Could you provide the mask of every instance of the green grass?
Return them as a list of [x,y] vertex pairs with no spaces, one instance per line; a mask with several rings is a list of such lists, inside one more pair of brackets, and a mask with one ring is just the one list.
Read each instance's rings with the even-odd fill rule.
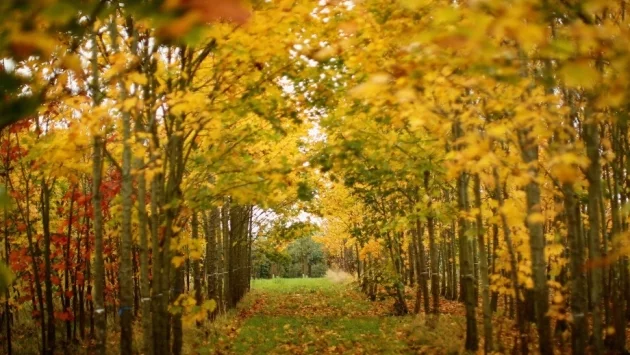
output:
[[403,322],[408,322],[409,318],[399,318],[385,317],[376,313],[377,308],[347,284],[334,282],[325,278],[318,279],[289,279],[255,280],[252,285],[252,296],[263,298],[263,304],[255,314],[244,322],[230,350],[238,354],[305,354],[342,352],[347,353],[403,353],[406,345],[395,337],[395,329]]
[[249,353],[257,354],[266,353],[320,353],[337,349],[352,352],[367,351],[385,353],[398,353],[404,349],[404,344],[388,336],[384,330],[389,322],[373,317],[367,318],[354,318],[314,317],[308,318],[292,317],[254,316],[245,323],[233,347],[233,351],[240,354]]
[[[251,291],[237,307],[227,315],[219,318],[212,326],[196,333],[189,332],[190,337],[203,340],[201,346],[194,346],[189,353],[206,354],[397,354],[421,353],[429,354],[461,354],[465,326],[462,316],[443,314],[436,329],[430,329],[425,325],[424,316],[414,316],[396,317],[391,315],[392,299],[372,303],[349,282],[339,282],[332,278],[306,279],[277,279],[268,280],[253,280]],[[210,336],[202,334],[208,332]]]
[[[184,354],[400,354],[420,353],[429,354],[461,354],[465,324],[462,315],[443,314],[436,329],[428,329],[422,316],[395,317],[390,315],[393,300],[371,302],[349,282],[339,282],[332,278],[306,279],[278,279],[269,280],[253,280],[252,290],[235,308],[202,327],[188,326],[184,331]],[[14,344],[17,354],[38,353],[37,326],[31,319],[27,324],[22,324],[14,334]],[[109,320],[108,354],[118,352],[117,318]],[[142,342],[140,322],[135,322],[134,345],[139,354]],[[69,348],[69,353],[84,353],[86,344],[77,344]],[[58,326],[58,340],[63,338],[62,327]],[[26,316],[20,319],[28,320]]]
[[337,289],[339,285],[326,278],[295,278],[291,279],[281,278],[277,278],[273,279],[260,279],[252,280],[252,289],[258,291],[264,291],[278,293],[293,293],[298,292],[333,291]]

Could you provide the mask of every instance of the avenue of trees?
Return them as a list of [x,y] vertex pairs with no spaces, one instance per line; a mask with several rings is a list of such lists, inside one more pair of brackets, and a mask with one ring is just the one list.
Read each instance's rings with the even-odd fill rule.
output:
[[[204,327],[236,305],[250,288],[250,277],[268,277],[273,265],[286,265],[286,277],[313,273],[323,261],[357,275],[358,285],[370,300],[387,293],[397,314],[423,313],[429,328],[438,325],[444,301],[461,302],[466,321],[465,349],[520,353],[624,353],[630,312],[630,132],[630,30],[626,0],[360,0],[250,0],[10,0],[0,2],[0,310],[1,350],[12,355],[16,335],[35,328],[27,338],[32,353],[55,354],[85,346],[91,354],[182,354],[186,327]],[[300,212],[318,216],[319,226],[295,223]],[[505,323],[512,332],[502,336]]]
[[[362,1],[349,13],[321,53],[327,60],[343,64],[344,74],[335,105],[319,123],[325,138],[312,158],[329,182],[322,195],[325,233],[324,242],[338,253],[354,253],[362,289],[372,298],[381,286],[386,286],[399,314],[424,312],[429,326],[439,321],[441,299],[462,301],[466,317],[466,350],[551,354],[555,351],[575,353],[624,353],[630,310],[630,284],[628,259],[629,147],[628,125],[629,71],[627,4],[623,1],[461,1],[451,2],[410,0],[400,2]],[[498,331],[495,324],[505,315],[512,319],[517,334],[508,341]],[[415,288],[415,302],[407,302],[405,288]]]

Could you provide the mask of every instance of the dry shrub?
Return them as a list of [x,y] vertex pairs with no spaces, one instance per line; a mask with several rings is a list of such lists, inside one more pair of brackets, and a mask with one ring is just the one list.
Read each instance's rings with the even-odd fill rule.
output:
[[333,282],[334,283],[345,283],[350,282],[354,280],[354,276],[342,270],[335,270],[329,269],[326,273],[326,278]]

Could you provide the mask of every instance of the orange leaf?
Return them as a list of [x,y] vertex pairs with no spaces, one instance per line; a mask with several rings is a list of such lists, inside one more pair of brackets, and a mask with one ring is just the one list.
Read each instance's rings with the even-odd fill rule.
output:
[[242,1],[238,0],[182,0],[181,3],[184,7],[199,12],[203,20],[207,22],[230,21],[240,24],[246,23],[251,14],[245,7]]

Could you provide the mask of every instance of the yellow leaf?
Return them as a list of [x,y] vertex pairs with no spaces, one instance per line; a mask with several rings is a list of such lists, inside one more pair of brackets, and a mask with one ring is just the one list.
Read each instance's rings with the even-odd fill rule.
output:
[[541,224],[545,222],[545,218],[543,214],[539,213],[533,213],[528,216],[528,222],[531,224]]
[[487,129],[487,131],[488,135],[494,138],[501,138],[505,136],[505,135],[508,131],[508,127],[505,125],[495,125]]
[[131,97],[123,101],[122,108],[123,111],[128,112],[132,110],[136,105],[137,101],[137,98],[133,97]]
[[146,76],[138,72],[132,72],[127,75],[127,79],[131,81],[140,85],[146,85],[148,81],[147,80]]
[[200,251],[196,250],[192,251],[189,254],[190,259],[197,260],[201,259],[202,255],[202,253]]
[[404,103],[414,101],[416,98],[416,91],[411,88],[404,88],[396,92],[396,97],[400,103]]
[[177,268],[181,266],[184,263],[185,259],[184,257],[180,256],[176,256],[172,258],[172,264]]
[[337,50],[334,47],[330,46],[326,46],[315,53],[313,57],[317,60],[320,61],[324,61],[328,59],[329,59],[337,54]]
[[534,285],[533,281],[531,277],[527,277],[529,278],[526,278],[525,283],[525,287],[528,289],[533,289]]
[[405,7],[411,10],[419,10],[417,9],[423,8],[431,4],[432,0],[400,0],[400,3]]
[[432,14],[435,21],[439,24],[445,24],[452,23],[458,20],[461,14],[459,10],[453,7],[449,6],[437,10]]
[[83,69],[82,64],[80,59],[77,55],[73,54],[68,54],[63,57],[62,62],[62,63],[64,67],[73,71],[78,74],[82,74],[83,73]]
[[580,87],[586,89],[590,89],[594,87],[599,79],[599,72],[586,61],[582,61],[580,62],[574,62],[565,64],[560,70],[559,74],[566,86],[574,88]]
[[216,308],[217,304],[215,300],[213,299],[211,299],[206,301],[202,304],[202,308],[210,312],[214,311]]

